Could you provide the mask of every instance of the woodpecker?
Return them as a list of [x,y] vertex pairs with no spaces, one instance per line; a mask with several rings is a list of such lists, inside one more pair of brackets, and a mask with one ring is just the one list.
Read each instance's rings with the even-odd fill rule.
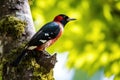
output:
[[62,34],[65,26],[69,21],[76,20],[75,18],[70,18],[64,14],[60,14],[56,16],[53,21],[46,24],[36,33],[26,45],[25,48],[19,56],[18,56],[16,60],[12,62],[12,66],[17,66],[23,57],[24,57],[27,52],[27,51],[34,50],[43,51],[48,47],[52,45]]

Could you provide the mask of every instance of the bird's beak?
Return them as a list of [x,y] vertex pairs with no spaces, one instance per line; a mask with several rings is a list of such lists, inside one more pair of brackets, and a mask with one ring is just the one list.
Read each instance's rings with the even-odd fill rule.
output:
[[68,18],[67,21],[77,20],[75,18]]

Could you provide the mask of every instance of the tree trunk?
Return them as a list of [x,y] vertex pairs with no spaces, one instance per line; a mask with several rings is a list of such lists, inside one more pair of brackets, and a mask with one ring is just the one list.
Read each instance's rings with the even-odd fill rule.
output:
[[0,66],[2,66],[0,70],[2,70],[2,79],[5,80],[54,80],[53,75],[53,70],[52,70],[56,62],[56,54],[52,56],[48,53],[45,51],[42,52],[38,51],[32,51],[28,52],[28,53],[17,67],[14,67],[9,64],[17,58],[21,53],[24,48],[25,45],[33,35],[34,35],[35,31],[33,24],[33,20],[32,19],[29,5],[28,0],[0,0],[0,47],[2,48],[2,52],[0,52]]

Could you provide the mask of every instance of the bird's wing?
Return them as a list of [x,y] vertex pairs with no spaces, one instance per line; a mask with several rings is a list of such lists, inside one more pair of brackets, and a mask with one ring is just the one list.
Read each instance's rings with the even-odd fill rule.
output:
[[60,30],[60,29],[59,25],[55,22],[52,22],[48,23],[41,28],[36,34],[32,37],[27,46],[29,47],[30,46],[39,46],[43,44],[48,41],[48,40],[53,39],[59,34]]

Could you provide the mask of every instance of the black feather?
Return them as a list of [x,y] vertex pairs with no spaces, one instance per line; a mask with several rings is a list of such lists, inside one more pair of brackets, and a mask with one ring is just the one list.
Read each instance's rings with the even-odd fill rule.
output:
[[[60,28],[58,24],[55,22],[52,22],[48,23],[41,28],[32,38],[29,42],[28,45],[29,46],[39,46],[43,44],[43,43],[39,41],[41,40],[47,40],[48,42],[48,40],[56,38],[56,37],[59,33],[60,32]],[[49,36],[45,36],[45,33],[49,34]]]
[[18,65],[23,57],[24,57],[27,52],[27,49],[23,50],[21,54],[13,61],[10,65],[15,67],[18,66]]

